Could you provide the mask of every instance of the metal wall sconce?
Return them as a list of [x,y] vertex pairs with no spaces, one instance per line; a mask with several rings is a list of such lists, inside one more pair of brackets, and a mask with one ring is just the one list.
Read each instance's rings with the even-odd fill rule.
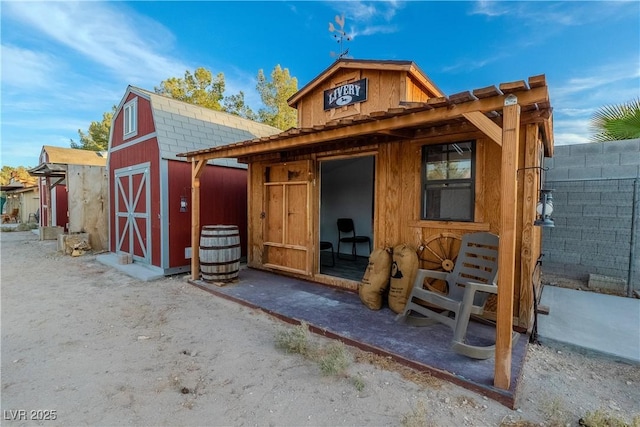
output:
[[187,212],[188,210],[188,206],[187,197],[185,196],[181,196],[180,201],[180,212]]
[[534,222],[534,226],[549,227],[555,227],[554,221],[550,217],[553,212],[553,206],[552,189],[541,189],[540,192],[540,199],[538,203],[536,208],[537,216]]

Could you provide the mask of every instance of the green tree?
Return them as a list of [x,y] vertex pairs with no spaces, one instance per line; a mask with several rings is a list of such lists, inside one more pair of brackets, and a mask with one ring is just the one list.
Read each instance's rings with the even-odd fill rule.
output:
[[224,98],[223,105],[224,103],[223,109],[225,112],[256,121],[257,117],[256,115],[248,105],[246,105],[243,91],[241,91],[236,95],[230,95]]
[[613,105],[601,107],[594,115],[591,121],[591,126],[594,133],[590,139],[594,142],[601,142],[640,138],[640,98],[620,105]]
[[77,144],[72,138],[70,141],[71,148],[88,150],[93,151],[105,151],[108,149],[109,135],[113,116],[116,110],[116,106],[112,106],[112,111],[103,113],[102,121],[93,121],[89,126],[88,132],[86,133],[79,129],[78,131],[79,141]]
[[161,82],[159,87],[155,87],[154,90],[157,94],[160,94],[195,105],[219,111],[223,110],[222,102],[224,97],[225,85],[225,81],[223,73],[218,73],[214,78],[211,71],[199,66],[192,75],[187,69],[183,78],[171,77]]
[[12,177],[14,181],[23,183],[26,186],[32,186],[37,182],[37,178],[32,176],[28,172],[28,168],[23,166],[13,167],[4,165],[0,171],[0,185],[8,185],[11,181]]
[[5,185],[9,184],[14,168],[10,166],[4,166],[3,165],[0,171],[0,185]]
[[266,108],[258,110],[258,120],[263,123],[273,126],[282,130],[286,130],[297,126],[297,111],[288,105],[287,101],[291,96],[297,92],[297,78],[291,77],[287,68],[282,69],[278,64],[271,73],[271,81],[267,80],[262,69],[258,71],[257,82],[257,89]]

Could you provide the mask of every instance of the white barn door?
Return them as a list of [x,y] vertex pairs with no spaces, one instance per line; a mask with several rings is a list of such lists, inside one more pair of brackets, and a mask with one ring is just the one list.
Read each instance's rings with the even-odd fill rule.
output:
[[151,232],[150,211],[151,207],[149,177],[150,163],[145,163],[139,165],[123,168],[115,171],[115,223],[116,253],[127,253],[132,255],[134,261],[151,264]]

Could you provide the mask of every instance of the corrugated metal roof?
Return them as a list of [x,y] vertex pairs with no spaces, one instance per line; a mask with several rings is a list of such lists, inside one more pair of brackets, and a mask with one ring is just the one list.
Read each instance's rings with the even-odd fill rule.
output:
[[44,163],[55,164],[68,164],[81,165],[102,166],[106,166],[107,157],[106,153],[87,150],[68,148],[44,145],[42,151],[47,153],[49,159]]
[[[177,100],[142,89],[130,86],[130,90],[139,94],[150,100],[161,157],[167,159],[185,161],[186,159],[175,156],[179,153],[226,145],[250,139],[266,137],[280,133],[280,129],[253,121],[220,111],[216,111]],[[240,167],[235,159],[218,159],[210,163],[226,166]]]

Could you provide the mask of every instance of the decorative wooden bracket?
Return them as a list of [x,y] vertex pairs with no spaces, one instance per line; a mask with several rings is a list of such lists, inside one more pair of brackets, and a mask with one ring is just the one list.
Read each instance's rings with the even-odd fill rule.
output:
[[474,111],[461,114],[488,137],[502,147],[502,129],[494,122],[479,111]]

